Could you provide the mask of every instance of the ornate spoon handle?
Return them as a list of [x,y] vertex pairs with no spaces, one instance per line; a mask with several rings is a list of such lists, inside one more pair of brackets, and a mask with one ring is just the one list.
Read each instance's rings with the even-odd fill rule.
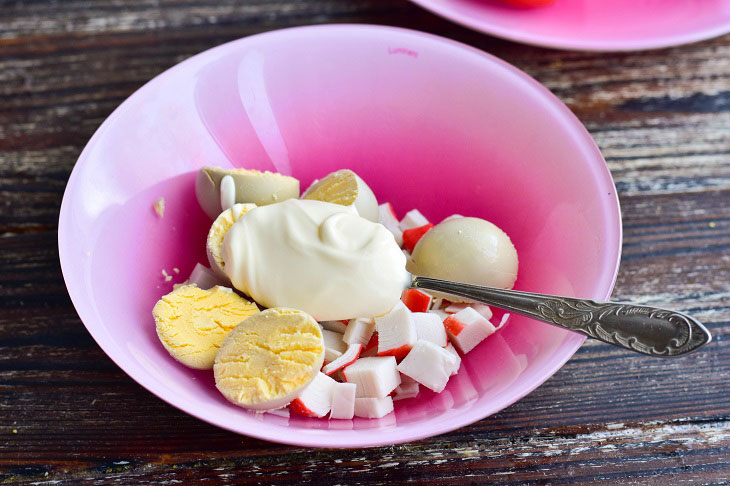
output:
[[413,276],[411,287],[446,293],[477,301],[574,331],[595,339],[647,355],[664,357],[677,356],[692,352],[710,341],[712,336],[700,322],[685,314],[659,308],[620,303],[603,302],[494,288],[423,277]]

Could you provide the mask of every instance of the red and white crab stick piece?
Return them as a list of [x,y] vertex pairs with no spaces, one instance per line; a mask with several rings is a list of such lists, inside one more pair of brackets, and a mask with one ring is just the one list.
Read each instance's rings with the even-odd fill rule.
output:
[[332,397],[334,386],[337,382],[328,376],[322,373],[318,373],[310,384],[304,389],[300,395],[289,404],[289,409],[294,412],[307,417],[323,417],[329,413],[332,401]]
[[450,374],[450,376],[456,375],[460,369],[461,363],[461,358],[456,350],[453,345],[454,344],[449,343],[444,349],[452,355],[454,359],[454,365]]
[[445,328],[441,319],[438,315],[430,312],[414,312],[411,316],[416,328],[417,336],[417,340],[424,340],[432,342],[437,345],[443,347],[447,346],[447,337]]
[[375,318],[376,328],[378,335],[378,356],[393,356],[398,360],[402,359],[410,350],[417,340],[417,335],[415,325],[412,320],[411,313],[403,303],[399,302],[388,314]]
[[492,318],[493,317],[493,313],[491,309],[488,305],[479,303],[474,303],[469,306],[471,307],[484,317],[484,318],[488,320]]
[[403,235],[403,245],[408,252],[411,253],[413,252],[416,245],[421,238],[430,230],[435,226],[430,223],[420,226],[404,230]]
[[230,287],[230,283],[226,281],[219,276],[209,268],[197,262],[188,279],[189,283],[194,284],[201,289],[207,290],[217,285],[225,287]]
[[471,304],[467,303],[457,303],[449,302],[443,309],[446,313],[450,314],[454,314],[466,308]]
[[364,346],[360,356],[363,357],[372,357],[377,356],[378,346],[378,333],[374,332],[367,344]]
[[267,410],[265,413],[281,417],[288,418],[290,417],[290,411],[288,408],[284,407],[272,410]]
[[448,335],[449,339],[460,353],[465,354],[469,352],[488,336],[495,332],[495,327],[483,316],[471,307],[467,307],[462,310],[448,317],[444,321],[444,326]]
[[419,340],[408,355],[397,367],[398,371],[437,393],[443,391],[449,379],[456,364],[456,360],[449,351],[429,341]]
[[492,310],[488,305],[479,303],[451,303],[445,307],[444,311],[450,314],[456,313],[468,307],[472,308],[488,320],[493,316]]
[[401,299],[408,309],[414,312],[425,312],[429,310],[432,302],[432,296],[420,290],[412,288],[410,288],[403,291]]
[[390,394],[400,383],[400,375],[396,368],[397,364],[395,358],[390,356],[386,357],[372,357],[359,359],[344,369],[343,374],[346,381],[357,385],[356,397],[366,397],[381,398]]
[[498,330],[502,328],[506,324],[510,317],[510,314],[508,313],[504,313],[498,325],[495,326],[495,330]]
[[360,344],[364,346],[368,344],[375,330],[375,321],[370,318],[358,318],[350,320],[342,339],[346,343],[350,345],[353,344]]
[[394,394],[392,397],[393,401],[397,401],[416,397],[420,392],[420,388],[419,383],[415,382],[408,385],[399,385],[396,389]]
[[356,343],[348,346],[346,351],[341,356],[325,365],[322,369],[322,372],[329,376],[333,375],[336,372],[354,363],[359,357],[363,348],[362,344]]
[[396,401],[404,399],[416,397],[419,393],[420,389],[420,385],[414,380],[408,376],[401,373],[401,383],[396,388],[393,393],[393,400]]
[[389,396],[378,398],[365,397],[355,398],[355,404],[354,413],[356,417],[371,418],[380,418],[387,415],[393,411],[393,399]]
[[322,329],[322,333],[325,347],[325,354],[324,361],[328,363],[334,361],[347,351],[348,345],[343,340],[343,334]]
[[353,383],[336,383],[333,386],[332,401],[331,405],[330,418],[335,419],[352,419],[354,415],[356,391],[356,385]]
[[429,309],[428,313],[431,313],[439,317],[441,321],[445,320],[450,314],[446,313],[443,309],[435,308],[430,310]]
[[399,228],[403,231],[414,228],[423,226],[429,224],[428,219],[421,213],[417,209],[413,209],[407,213],[399,223]]
[[399,226],[399,221],[393,209],[392,205],[388,202],[380,204],[378,208],[379,212],[379,223],[386,227],[393,235],[399,246],[403,245],[402,231]]
[[347,321],[323,321],[319,323],[323,329],[324,329],[342,334],[346,331],[347,327]]

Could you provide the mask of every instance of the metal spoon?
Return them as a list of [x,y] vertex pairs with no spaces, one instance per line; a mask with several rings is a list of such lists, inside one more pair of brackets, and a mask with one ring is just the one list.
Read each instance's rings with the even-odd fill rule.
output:
[[602,302],[488,287],[418,276],[412,276],[411,287],[451,294],[490,305],[561,327],[616,346],[651,356],[664,357],[678,356],[692,352],[711,341],[711,334],[699,321],[685,314],[665,309],[624,303]]

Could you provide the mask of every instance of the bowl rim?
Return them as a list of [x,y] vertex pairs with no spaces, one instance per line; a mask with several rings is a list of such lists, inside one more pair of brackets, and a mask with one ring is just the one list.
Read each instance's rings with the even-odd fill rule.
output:
[[120,104],[102,123],[89,140],[77,159],[66,186],[60,210],[58,226],[58,244],[60,265],[68,293],[81,321],[105,354],[123,371],[140,385],[162,400],[180,410],[207,423],[235,433],[255,438],[289,445],[309,447],[346,448],[386,446],[437,436],[466,426],[497,413],[532,392],[558,371],[573,355],[585,340],[585,336],[573,333],[553,353],[557,358],[542,366],[539,378],[525,388],[524,392],[492,406],[493,410],[484,410],[483,406],[460,415],[459,420],[438,423],[427,429],[419,428],[417,432],[399,433],[397,427],[379,430],[377,434],[363,434],[360,440],[341,438],[335,433],[323,435],[291,434],[281,435],[281,426],[258,421],[258,427],[244,431],[225,421],[189,408],[183,400],[159,390],[147,374],[125,368],[122,353],[118,353],[97,325],[87,324],[95,321],[93,306],[83,300],[83,287],[76,287],[71,277],[70,253],[73,242],[63,236],[71,233],[63,228],[70,227],[70,189],[88,158],[91,149],[113,121],[136,94],[161,82],[185,65],[199,61],[202,57],[213,56],[223,50],[236,48],[250,40],[298,33],[305,36],[322,31],[342,30],[371,31],[377,34],[386,33],[406,34],[434,42],[444,43],[478,56],[484,61],[494,63],[520,77],[571,124],[584,149],[592,152],[598,165],[597,175],[612,189],[610,201],[604,204],[610,206],[608,226],[612,225],[611,232],[617,240],[609,243],[614,255],[608,255],[615,261],[611,279],[597,289],[595,299],[609,299],[615,284],[620,263],[622,236],[621,212],[615,185],[603,156],[587,130],[567,106],[545,87],[524,72],[494,56],[468,45],[432,34],[403,28],[369,24],[327,24],[279,29],[237,39],[203,51],[167,69],[140,87]]
[[512,29],[493,22],[486,21],[463,14],[446,4],[442,4],[433,0],[410,0],[415,4],[435,14],[467,28],[489,35],[516,42],[539,47],[588,52],[627,52],[667,48],[701,41],[721,36],[730,32],[730,23],[720,23],[715,26],[674,35],[649,37],[637,40],[608,40],[592,39],[584,40],[567,37],[559,37]]

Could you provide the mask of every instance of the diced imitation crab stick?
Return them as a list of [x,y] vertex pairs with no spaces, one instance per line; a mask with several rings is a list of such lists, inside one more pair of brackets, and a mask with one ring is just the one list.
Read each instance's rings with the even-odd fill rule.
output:
[[456,350],[453,345],[454,344],[449,343],[444,349],[449,352],[454,358],[454,365],[450,374],[452,376],[457,374],[460,368],[461,362],[461,358]]
[[266,411],[266,413],[277,416],[287,418],[291,417],[290,416],[290,411],[288,408],[284,407],[285,408],[280,408]]
[[401,373],[401,382],[399,386],[399,387],[408,386],[413,384],[417,382],[410,377]]
[[399,302],[388,314],[375,318],[377,333],[378,331],[378,356],[393,356],[400,361],[410,350],[417,339],[416,329],[411,316],[411,313],[405,305]]
[[445,329],[441,318],[436,314],[428,312],[414,312],[411,316],[416,328],[417,336],[417,340],[424,340],[432,342],[437,345],[443,347],[447,346],[447,338]]
[[310,384],[304,389],[300,395],[289,404],[290,410],[301,415],[311,417],[323,417],[329,413],[332,402],[332,397],[334,386],[338,382],[323,373],[318,373]]
[[403,231],[414,228],[422,226],[429,224],[429,222],[422,213],[415,208],[407,213],[399,223],[399,228]]
[[210,269],[198,262],[192,271],[188,279],[189,283],[194,284],[201,289],[206,290],[214,287],[217,285],[225,287],[229,287],[230,283],[227,282]]
[[444,311],[449,314],[454,314],[468,307],[470,307],[482,315],[485,319],[489,320],[493,315],[491,309],[488,305],[479,303],[451,303],[445,307]]
[[418,396],[420,389],[420,385],[416,382],[406,385],[399,385],[395,390],[395,392],[392,398],[395,401],[411,398]]
[[402,301],[411,312],[424,312],[428,311],[431,305],[432,297],[428,294],[415,288],[410,288],[403,291],[401,298]]
[[402,400],[403,399],[412,398],[418,395],[420,390],[420,385],[414,380],[406,375],[401,373],[401,383],[394,391],[392,395],[394,401]]
[[393,411],[393,399],[389,396],[381,398],[373,398],[367,397],[355,398],[354,414],[358,417],[369,418],[380,418],[387,415]]
[[396,368],[397,364],[395,358],[389,356],[387,357],[372,357],[359,359],[344,369],[343,374],[346,381],[357,385],[357,397],[368,397],[381,398],[386,396],[392,392],[400,383],[400,375]]
[[456,365],[456,361],[453,355],[445,349],[429,341],[419,340],[414,346],[410,353],[406,357],[397,367],[398,371],[430,389],[437,393],[442,391],[445,387]]
[[467,370],[463,370],[452,377],[449,382],[449,390],[452,394],[456,403],[470,403],[478,398],[479,394]]
[[466,308],[471,304],[467,303],[454,303],[450,302],[442,308],[444,311],[449,314],[454,314]]
[[403,233],[403,245],[408,252],[412,253],[416,245],[423,235],[433,228],[433,224],[428,223],[428,224],[421,226],[405,230]]
[[361,355],[361,357],[370,357],[377,356],[378,346],[378,334],[374,332],[367,344],[363,348]]
[[387,202],[379,205],[379,223],[386,227],[393,235],[398,245],[402,247],[403,243],[402,231],[399,227],[399,222],[390,203]]
[[509,319],[510,315],[509,313],[505,313],[502,317],[499,324],[496,327],[495,325],[495,330],[498,330],[502,328],[506,324]]
[[346,351],[341,356],[325,365],[322,369],[322,372],[329,376],[333,375],[336,372],[350,365],[358,359],[363,348],[362,344],[356,343],[348,346]]
[[[340,369],[336,371],[329,374],[328,376],[332,377],[334,379],[338,382],[345,382],[344,378],[342,376],[342,369]],[[321,371],[324,372],[324,369]]]
[[449,339],[454,345],[458,351],[464,354],[469,352],[488,336],[496,331],[494,326],[485,318],[471,307],[467,307],[462,310],[448,317],[444,321],[444,326],[447,332]]
[[330,418],[335,419],[349,419],[353,418],[355,405],[356,393],[356,385],[353,383],[335,383],[333,386],[332,401],[331,405]]
[[322,329],[322,333],[325,347],[325,362],[332,362],[341,356],[347,350],[348,346],[343,340],[343,335],[339,333]]
[[350,344],[354,344],[358,343],[364,346],[370,341],[375,329],[375,323],[373,319],[367,318],[358,318],[350,320],[350,321],[342,338],[345,343]]
[[323,321],[319,323],[324,329],[342,334],[346,331],[347,325],[347,321],[344,322],[340,321]]
[[479,303],[475,303],[470,305],[470,307],[471,307],[484,317],[484,318],[488,320],[492,318],[493,317],[493,313],[491,309],[488,305]]
[[450,315],[444,311],[440,309],[433,309],[428,311],[428,313],[436,315],[442,322]]

